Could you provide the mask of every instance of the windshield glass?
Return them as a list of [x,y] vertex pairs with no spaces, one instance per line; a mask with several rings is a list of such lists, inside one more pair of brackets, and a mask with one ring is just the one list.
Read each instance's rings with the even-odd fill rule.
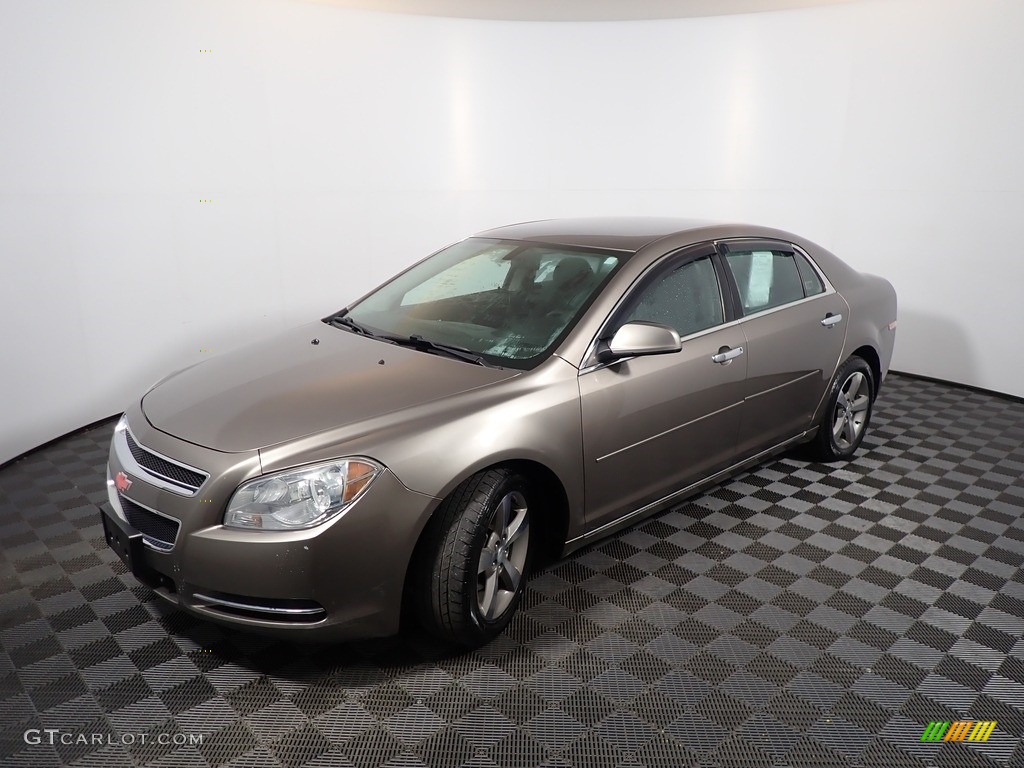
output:
[[498,365],[527,368],[539,362],[567,332],[618,267],[623,254],[496,240],[472,238],[448,247],[406,271],[352,307],[346,316],[376,335],[419,336],[428,341],[467,349]]

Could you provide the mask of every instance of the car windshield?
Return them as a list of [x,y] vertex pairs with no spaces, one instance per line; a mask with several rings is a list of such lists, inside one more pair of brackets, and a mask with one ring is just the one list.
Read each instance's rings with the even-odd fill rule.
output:
[[388,337],[428,342],[466,349],[493,364],[527,369],[540,361],[568,332],[619,265],[624,254],[492,239],[471,238],[446,248],[407,270],[350,308],[345,317],[352,321],[350,328]]

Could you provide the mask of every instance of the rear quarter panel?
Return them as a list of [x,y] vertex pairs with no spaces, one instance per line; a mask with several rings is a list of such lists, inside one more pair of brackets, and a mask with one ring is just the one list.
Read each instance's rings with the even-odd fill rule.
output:
[[844,359],[863,346],[873,346],[879,357],[881,378],[886,375],[890,367],[895,341],[895,322],[897,318],[897,297],[894,289],[888,281],[878,276],[861,274],[858,279],[839,289],[850,307],[850,314]]
[[848,304],[846,339],[840,360],[840,364],[862,347],[869,347],[877,353],[880,375],[876,385],[876,391],[890,367],[895,341],[895,322],[897,318],[897,298],[895,290],[888,280],[878,276],[859,272],[822,247],[806,241],[793,240],[812,256]]

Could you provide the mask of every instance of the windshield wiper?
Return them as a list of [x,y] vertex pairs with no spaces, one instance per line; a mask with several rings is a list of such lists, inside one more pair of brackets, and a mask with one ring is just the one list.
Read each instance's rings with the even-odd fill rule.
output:
[[343,312],[326,319],[325,322],[337,327],[345,327],[357,333],[371,337],[383,338],[366,327],[349,317]]
[[356,333],[402,346],[407,346],[421,351],[442,353],[451,357],[487,367],[495,367],[479,355],[466,348],[428,340],[417,334],[406,336],[378,333],[359,323],[347,315],[347,310],[343,310],[337,314],[323,320],[334,327],[344,327]]
[[409,336],[391,335],[381,335],[381,337],[402,346],[408,346],[421,351],[442,353],[451,357],[487,367],[495,367],[478,354],[466,348],[428,340],[417,334]]

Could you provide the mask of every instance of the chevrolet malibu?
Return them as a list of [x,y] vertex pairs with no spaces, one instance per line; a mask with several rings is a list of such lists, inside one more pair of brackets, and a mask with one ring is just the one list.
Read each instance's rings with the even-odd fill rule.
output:
[[847,460],[861,444],[893,352],[897,297],[887,280],[855,271],[823,248],[792,234],[762,227],[657,219],[584,219],[532,222],[490,230],[450,246],[421,261],[349,306],[323,319],[180,371],[160,382],[127,410],[114,431],[108,466],[109,501],[101,514],[107,540],[137,579],[173,604],[206,618],[243,628],[320,639],[392,635],[409,615],[443,638],[472,647],[503,631],[518,607],[531,569],[567,554],[799,442],[821,461]]

